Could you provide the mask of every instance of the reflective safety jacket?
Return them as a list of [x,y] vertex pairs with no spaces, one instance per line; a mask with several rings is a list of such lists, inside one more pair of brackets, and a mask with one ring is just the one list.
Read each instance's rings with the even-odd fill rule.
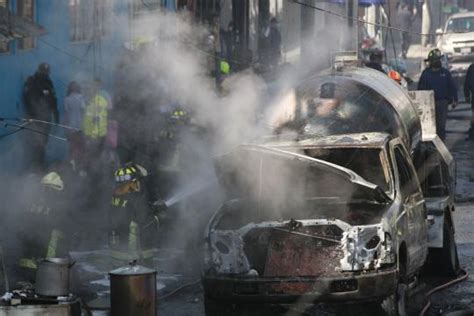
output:
[[129,201],[127,199],[123,199],[119,197],[114,196],[113,198],[112,196],[112,203],[111,203],[113,207],[123,208],[127,207],[127,205]]
[[85,109],[83,124],[83,131],[86,136],[93,139],[96,139],[105,137],[107,133],[107,124],[109,103],[108,99],[104,96],[100,94],[96,94],[91,100]]
[[[66,255],[66,253],[63,253],[65,249],[62,249],[64,245],[64,240],[65,236],[63,231],[54,228],[51,232],[48,243],[47,245],[42,245],[40,241],[36,244],[36,249],[25,249],[37,254],[37,256],[32,255],[31,257],[26,257],[20,258],[19,266],[22,268],[33,269],[37,269],[37,261],[42,258],[52,258]],[[43,248],[46,247],[46,249]]]

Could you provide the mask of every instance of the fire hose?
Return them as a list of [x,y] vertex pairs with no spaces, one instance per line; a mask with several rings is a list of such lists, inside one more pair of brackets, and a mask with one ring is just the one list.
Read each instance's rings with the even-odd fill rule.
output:
[[462,269],[461,271],[462,275],[457,278],[439,286],[434,288],[428,292],[425,296],[427,300],[427,302],[423,309],[420,313],[420,316],[424,316],[431,306],[431,302],[430,299],[431,295],[432,295],[437,292],[447,288],[451,286],[461,282],[468,278],[469,274],[464,270]]
[[160,300],[166,299],[176,294],[182,290],[188,287],[198,284],[201,280],[202,279],[198,279],[190,283],[186,284],[183,285],[172,291],[171,292],[157,298]]

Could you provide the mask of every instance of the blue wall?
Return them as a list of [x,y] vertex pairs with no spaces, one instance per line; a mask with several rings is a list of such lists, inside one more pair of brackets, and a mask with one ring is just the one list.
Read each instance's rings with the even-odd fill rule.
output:
[[[93,79],[95,59],[97,72],[104,82],[107,89],[111,91],[113,72],[118,59],[123,48],[124,36],[128,27],[128,9],[127,0],[113,0],[113,18],[109,20],[116,25],[110,25],[108,34],[101,39],[101,55],[98,49],[94,51],[93,46],[88,42],[75,43],[70,41],[70,23],[68,1],[64,0],[36,0],[36,22],[47,30],[47,34],[37,39],[36,48],[30,51],[19,51],[17,41],[10,42],[10,52],[6,54],[0,54],[0,117],[23,117],[23,111],[21,93],[23,84],[27,77],[34,73],[39,63],[48,62],[51,66],[51,76],[57,93],[61,116],[63,115],[63,100],[68,83],[72,80],[84,81]],[[20,172],[25,166],[25,160],[23,156],[23,138],[28,136],[32,132],[23,131],[11,136],[0,139],[0,174]],[[50,138],[48,149],[48,159],[53,160],[63,158],[67,150],[67,143]],[[10,0],[12,12],[15,12],[16,0]],[[3,124],[0,124],[0,135],[13,129],[3,129]],[[60,129],[54,128],[52,132],[59,135],[64,134]],[[117,28],[123,32],[116,32]]]

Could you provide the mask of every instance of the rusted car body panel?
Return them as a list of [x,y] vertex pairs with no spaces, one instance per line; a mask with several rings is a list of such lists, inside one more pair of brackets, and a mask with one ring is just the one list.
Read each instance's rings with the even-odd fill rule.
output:
[[[416,273],[426,257],[427,240],[423,240],[416,236],[423,227],[418,227],[409,219],[414,217],[413,210],[405,210],[402,201],[394,193],[397,189],[390,154],[390,136],[386,134],[367,133],[361,134],[343,135],[292,142],[272,142],[269,138],[264,146],[242,146],[240,154],[234,153],[224,159],[227,163],[218,164],[217,170],[229,170],[233,164],[227,161],[244,157],[252,169],[251,174],[262,174],[258,167],[260,160],[253,160],[251,152],[258,153],[266,164],[271,164],[272,155],[294,162],[299,159],[306,164],[315,163],[319,167],[329,169],[334,177],[340,176],[352,185],[352,196],[312,196],[307,206],[319,209],[312,219],[305,219],[307,215],[292,211],[293,220],[261,221],[257,214],[264,211],[251,209],[252,203],[237,198],[228,201],[209,223],[207,239],[207,251],[209,255],[205,264],[210,269],[203,272],[203,283],[207,293],[216,299],[267,302],[290,301],[298,297],[314,301],[346,301],[377,300],[393,293],[397,283],[398,273],[396,262],[396,249],[403,243],[410,245],[407,249],[411,255],[408,273]],[[388,177],[389,184],[383,194],[380,188],[351,171],[339,166],[300,154],[332,150],[341,148],[376,149],[380,151],[382,174]],[[248,215],[243,220],[232,215],[243,213]],[[224,184],[229,174],[223,171],[221,180]],[[363,196],[372,202],[358,204]],[[236,182],[226,183],[234,188],[239,186]],[[233,166],[243,172],[240,163]],[[424,203],[421,197],[416,203]],[[422,219],[419,225],[427,225]],[[331,219],[331,214],[339,219]]]
[[206,292],[210,299],[235,302],[282,303],[301,302],[347,302],[376,301],[392,294],[397,282],[398,274],[393,268],[372,273],[355,275],[350,273],[336,277],[328,277],[322,276],[318,277],[278,278],[256,278],[250,279],[220,276],[219,277],[207,276],[202,280]]
[[[427,94],[413,94],[411,99],[407,92],[384,75],[375,71],[353,67],[341,71],[327,71],[310,78],[283,100],[285,104],[276,106],[271,118],[275,133],[248,145],[243,145],[234,151],[217,159],[216,168],[219,180],[228,195],[227,200],[210,221],[205,234],[206,244],[202,280],[207,298],[220,301],[237,301],[283,303],[298,300],[325,302],[377,301],[394,294],[401,277],[399,267],[403,264],[403,280],[412,280],[425,264],[429,247],[443,246],[442,230],[445,211],[453,207],[454,163],[449,152],[439,138],[433,134],[433,109],[424,105],[435,103],[425,99]],[[327,82],[334,87],[332,99],[323,96],[323,87]],[[438,171],[435,165],[442,165]]]

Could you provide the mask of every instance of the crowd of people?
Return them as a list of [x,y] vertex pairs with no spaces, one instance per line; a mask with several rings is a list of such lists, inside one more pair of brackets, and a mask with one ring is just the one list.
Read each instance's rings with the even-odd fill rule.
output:
[[[37,258],[67,256],[72,247],[77,248],[92,241],[94,247],[104,242],[120,260],[150,259],[150,248],[158,246],[154,234],[158,234],[162,214],[168,210],[163,198],[176,183],[169,180],[185,169],[180,167],[180,138],[182,134],[197,131],[190,123],[190,111],[176,104],[156,107],[160,103],[153,89],[144,89],[139,93],[133,94],[130,89],[119,89],[123,85],[140,85],[145,78],[132,75],[133,65],[126,62],[118,67],[118,76],[122,70],[128,73],[115,83],[116,90],[111,97],[98,77],[84,90],[76,80],[69,83],[63,102],[63,115],[60,121],[59,108],[60,103],[53,84],[51,66],[46,63],[41,63],[34,74],[25,81],[23,95],[25,114],[28,123],[24,146],[29,163],[23,178],[30,192],[19,198],[15,206],[25,210],[21,214],[21,226],[17,232],[21,252],[18,259],[19,277],[33,282]],[[64,161],[51,162],[47,155],[47,148],[52,127],[65,132],[69,150]],[[42,230],[33,229],[41,224]]]

